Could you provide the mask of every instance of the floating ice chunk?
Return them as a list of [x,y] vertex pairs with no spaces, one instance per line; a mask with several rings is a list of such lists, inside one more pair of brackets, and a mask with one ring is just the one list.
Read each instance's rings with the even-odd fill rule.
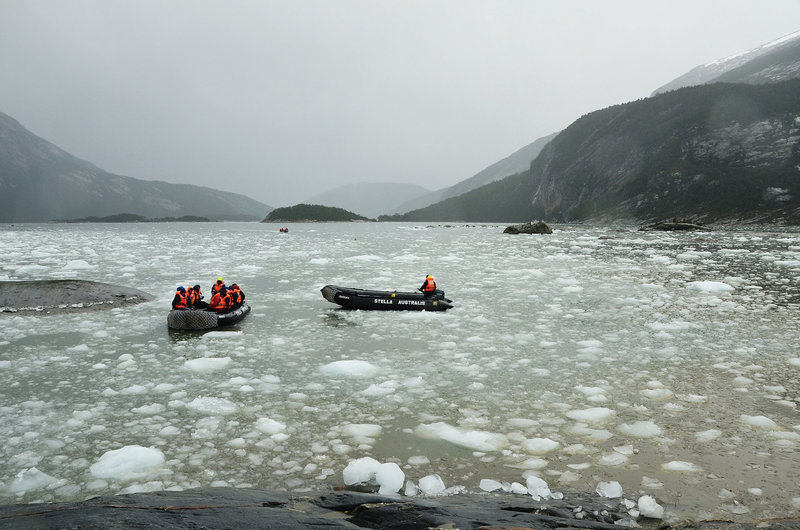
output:
[[431,463],[427,456],[419,455],[409,457],[407,461],[409,465],[416,466],[425,465]]
[[527,487],[518,482],[514,482],[509,485],[510,492],[515,494],[522,495],[526,495],[530,492]]
[[642,395],[651,399],[665,399],[673,396],[673,392],[666,388],[651,388],[649,389],[643,389],[640,391]]
[[687,289],[698,292],[731,292],[736,289],[732,286],[724,282],[708,281],[694,281],[687,284]]
[[21,470],[13,480],[6,485],[7,490],[12,493],[19,494],[32,490],[36,490],[47,486],[59,480],[39,470],[35,467]]
[[537,437],[537,438],[526,439],[522,444],[523,449],[529,453],[538,455],[550,453],[559,447],[559,442],[553,440],[548,438],[541,438]]
[[237,405],[229,400],[223,398],[207,397],[198,397],[186,404],[186,408],[202,413],[214,415],[224,415],[234,413],[237,409]]
[[548,466],[548,461],[540,458],[529,458],[514,467],[525,469],[536,470],[542,469]]
[[715,440],[722,434],[722,431],[715,429],[711,429],[696,433],[695,436],[697,441],[703,443]]
[[522,429],[527,429],[535,427],[541,424],[536,420],[525,418],[509,418],[507,421],[508,424],[514,427]]
[[366,437],[373,438],[381,434],[382,428],[380,425],[370,424],[348,424],[343,429],[343,433],[348,436],[356,438],[361,438]]
[[263,417],[258,419],[255,423],[254,427],[258,430],[268,435],[272,435],[284,432],[286,430],[286,426],[284,423],[274,420],[270,418]]
[[96,268],[95,266],[90,264],[84,260],[70,260],[64,265],[63,270],[67,271],[90,270]]
[[587,409],[567,411],[566,416],[577,421],[593,423],[598,423],[606,421],[617,413],[614,410],[603,407],[592,407]]
[[662,470],[668,471],[687,472],[697,472],[702,471],[702,468],[690,462],[682,461],[671,461],[661,465]]
[[385,495],[397,493],[403,486],[405,479],[405,474],[396,463],[383,463],[378,466],[375,475],[375,481],[380,485],[379,494]]
[[377,471],[381,464],[373,458],[369,457],[365,457],[354,460],[351,460],[345,468],[343,472],[343,480],[346,485],[351,485],[355,484],[368,483],[374,480]]
[[368,362],[360,360],[340,360],[324,365],[321,369],[324,374],[332,377],[340,376],[363,377],[372,375],[378,372],[378,368],[374,365]]
[[148,448],[137,445],[130,445],[104,453],[97,462],[90,466],[90,473],[97,478],[123,481],[136,480],[158,471],[165,461],[165,457],[162,451],[153,447]]
[[490,479],[482,479],[479,484],[479,488],[484,491],[489,492],[495,491],[503,488],[502,483],[498,481]]
[[398,386],[398,382],[390,380],[377,384],[372,384],[366,389],[361,392],[363,395],[375,397],[380,397],[388,395],[394,393]]
[[432,496],[437,496],[442,495],[446,492],[446,487],[441,477],[437,474],[431,474],[433,475],[428,475],[420,479],[418,486],[420,492],[425,495]]
[[662,519],[664,515],[664,508],[656,502],[654,498],[648,495],[645,495],[640,497],[637,504],[641,516],[651,518],[658,519]]
[[407,480],[404,490],[404,495],[410,497],[415,496],[419,494],[419,490],[416,484],[411,480]]
[[620,424],[617,428],[618,431],[626,435],[641,438],[651,438],[662,434],[662,429],[652,421],[637,421],[629,424],[627,423]]
[[526,484],[528,492],[536,501],[549,499],[551,495],[551,491],[547,483],[542,478],[532,475],[526,478]]
[[441,439],[462,447],[479,451],[495,451],[500,450],[507,445],[508,440],[504,435],[485,431],[475,430],[466,430],[441,422],[431,424],[422,424],[417,427],[415,431],[418,436],[429,439]]
[[197,372],[205,373],[227,368],[232,363],[232,359],[228,357],[217,358],[213,357],[207,358],[200,358],[188,360],[184,362],[184,368]]
[[747,424],[757,428],[772,429],[776,428],[777,424],[772,420],[762,415],[752,416],[744,414],[740,416],[740,420]]
[[800,357],[795,357],[797,358],[790,358],[787,360],[789,364],[794,365],[792,366],[800,367]]
[[598,483],[595,491],[602,497],[611,498],[618,498],[622,497],[623,493],[622,487],[620,483],[616,481],[610,481],[606,482],[602,481]]
[[601,457],[598,462],[600,465],[609,466],[616,466],[621,465],[628,462],[629,458],[627,456],[617,452],[612,452],[614,453],[609,453],[602,456]]

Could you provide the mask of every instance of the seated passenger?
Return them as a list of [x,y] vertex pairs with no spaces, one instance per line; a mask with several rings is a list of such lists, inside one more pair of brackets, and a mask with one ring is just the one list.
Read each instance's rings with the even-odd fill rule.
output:
[[203,295],[199,284],[192,287],[188,290],[189,307],[199,309],[203,309],[208,307],[208,303],[203,300],[204,296]]
[[209,308],[219,313],[227,312],[231,306],[231,298],[226,289],[223,285],[218,292],[212,296],[209,306]]
[[237,308],[241,306],[244,301],[245,297],[244,293],[237,284],[233,283],[231,286],[229,293],[231,297],[233,308]]
[[188,297],[185,289],[183,286],[179,286],[176,291],[175,295],[172,302],[172,309],[188,309],[189,305]]

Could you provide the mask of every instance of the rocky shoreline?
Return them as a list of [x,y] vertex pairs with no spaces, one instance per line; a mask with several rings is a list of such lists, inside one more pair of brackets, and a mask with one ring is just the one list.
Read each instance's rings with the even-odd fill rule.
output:
[[461,494],[442,497],[400,497],[350,491],[337,491],[296,494],[255,489],[203,488],[184,491],[165,491],[98,497],[79,502],[0,506],[0,527],[20,529],[47,528],[96,528],[111,529],[134,528],[350,528],[399,529],[454,528],[463,529],[496,528],[578,529],[611,530],[621,527],[701,529],[723,529],[738,530],[764,528],[779,530],[800,528],[800,518],[737,523],[726,521],[706,521],[668,525],[659,520],[641,518],[637,521],[621,509],[619,501],[572,493],[568,499],[535,501],[531,496],[507,494]]
[[155,298],[150,294],[136,289],[93,281],[65,279],[63,280],[13,281],[0,281],[0,313],[38,313],[49,314],[107,309],[136,304],[153,300]]

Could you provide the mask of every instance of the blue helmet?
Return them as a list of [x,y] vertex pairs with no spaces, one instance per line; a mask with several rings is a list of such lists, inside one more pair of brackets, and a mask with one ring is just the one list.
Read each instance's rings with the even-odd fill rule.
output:
[[185,291],[185,288],[183,286],[179,286],[177,289],[178,291],[183,292]]

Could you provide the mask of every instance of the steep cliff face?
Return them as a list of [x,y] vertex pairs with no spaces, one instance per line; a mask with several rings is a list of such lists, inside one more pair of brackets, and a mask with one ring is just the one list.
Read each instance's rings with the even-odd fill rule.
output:
[[269,206],[244,196],[203,187],[142,180],[108,173],[88,162],[80,160],[27,130],[10,116],[0,113],[0,222],[40,222],[96,216],[101,217],[123,213],[130,213],[150,217],[204,216],[209,218],[239,220],[259,220],[270,210]]
[[578,120],[551,142],[532,164],[527,183],[531,199],[532,216],[554,221],[619,220],[653,220],[667,216],[690,216],[708,220],[780,220],[797,223],[800,219],[800,79],[771,85],[757,86],[718,84],[679,90],[656,97],[598,111]]

